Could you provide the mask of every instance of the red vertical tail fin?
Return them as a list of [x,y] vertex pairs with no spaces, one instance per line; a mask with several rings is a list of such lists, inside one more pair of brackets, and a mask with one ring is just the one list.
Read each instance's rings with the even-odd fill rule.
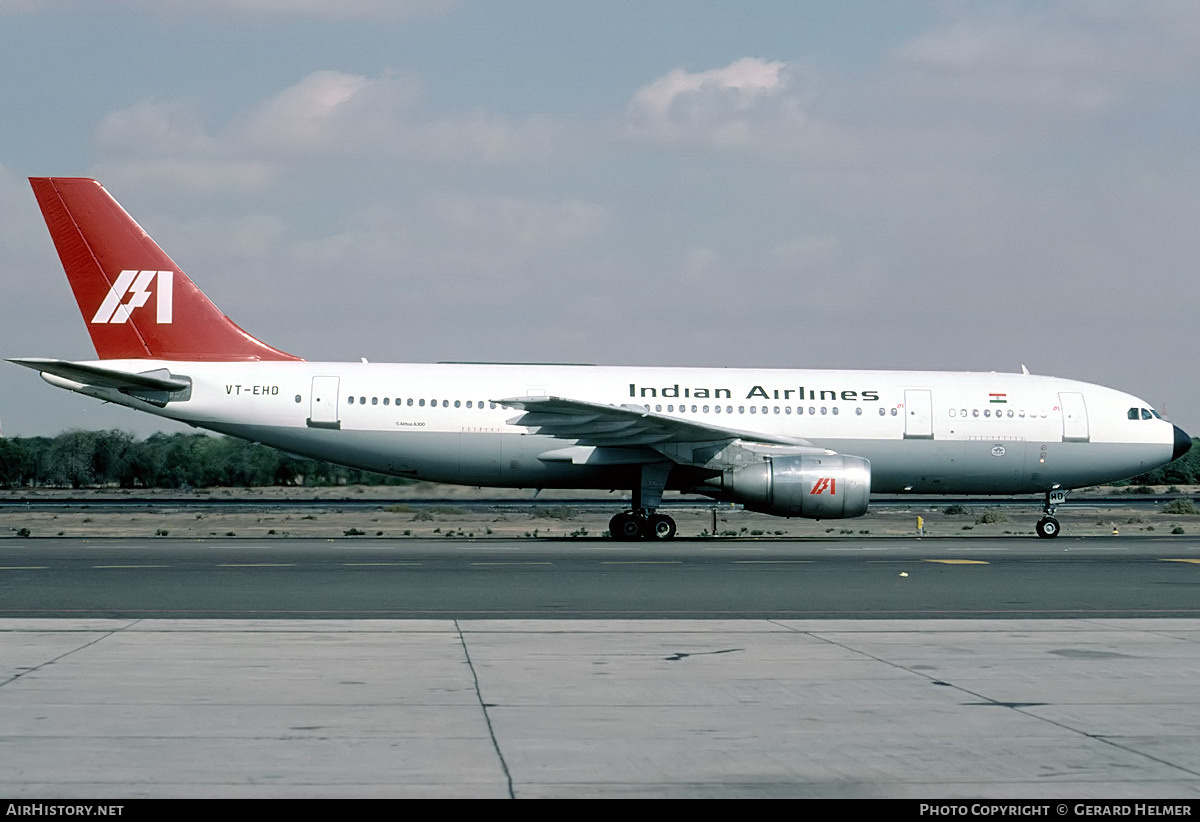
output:
[[31,185],[100,359],[137,359],[146,358],[201,361],[300,360],[258,340],[233,323],[196,286],[96,180],[82,178],[30,178]]

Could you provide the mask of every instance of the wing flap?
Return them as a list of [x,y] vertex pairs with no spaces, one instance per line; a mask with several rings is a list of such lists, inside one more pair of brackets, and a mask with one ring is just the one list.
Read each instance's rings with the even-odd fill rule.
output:
[[812,447],[812,443],[804,439],[733,428],[649,411],[643,406],[626,405],[618,406],[551,396],[533,396],[494,400],[499,404],[526,412],[509,420],[509,424],[530,428],[531,432],[560,439],[577,441],[578,445],[606,447],[655,446],[658,451],[676,461],[688,461],[679,456],[704,446],[710,451],[724,443],[736,441],[777,445]]

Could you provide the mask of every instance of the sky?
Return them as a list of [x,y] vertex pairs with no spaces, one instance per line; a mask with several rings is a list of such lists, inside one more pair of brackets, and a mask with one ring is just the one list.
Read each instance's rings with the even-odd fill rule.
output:
[[[1200,4],[1192,2],[1043,2],[678,0],[0,0],[0,357],[95,357],[26,179],[31,176],[95,176],[229,317],[269,344],[311,360],[586,362],[599,364],[1029,371],[1105,384],[1141,396],[1190,433],[1200,435],[1195,322],[1200,285]],[[53,388],[26,369],[0,362],[0,428],[6,436],[50,435],[74,428],[119,428],[143,436],[175,425]]]

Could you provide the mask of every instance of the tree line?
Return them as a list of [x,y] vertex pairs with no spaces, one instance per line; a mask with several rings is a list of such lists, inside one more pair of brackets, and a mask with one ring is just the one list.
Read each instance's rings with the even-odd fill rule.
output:
[[[155,434],[137,441],[132,434],[118,430],[98,431],[74,430],[52,437],[0,438],[0,488],[41,487],[202,488],[215,487],[320,486],[351,484],[382,485],[407,484],[408,480],[290,455],[267,446],[234,438],[198,433]],[[1179,460],[1126,481],[1133,485],[1200,485],[1200,440],[1193,440],[1193,448]]]
[[94,431],[73,430],[54,437],[28,437],[0,438],[0,487],[15,488],[42,487],[198,488],[219,487],[318,486],[350,484],[389,485],[406,484],[408,480],[290,455],[270,447],[234,438],[197,433],[155,434],[141,441],[120,430]]

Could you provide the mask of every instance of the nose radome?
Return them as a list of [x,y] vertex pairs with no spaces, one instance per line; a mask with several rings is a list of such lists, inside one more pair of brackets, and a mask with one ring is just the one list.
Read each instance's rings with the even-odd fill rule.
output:
[[1172,460],[1178,459],[1186,453],[1192,446],[1192,438],[1178,426],[1174,426],[1174,447],[1172,455]]

